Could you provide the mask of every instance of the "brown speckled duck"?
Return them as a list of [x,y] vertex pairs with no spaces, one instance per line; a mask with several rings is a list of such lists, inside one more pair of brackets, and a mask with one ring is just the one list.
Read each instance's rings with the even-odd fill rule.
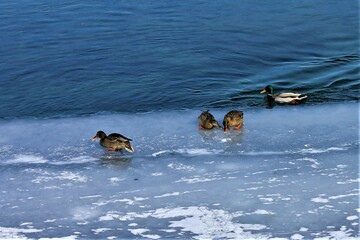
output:
[[219,124],[215,119],[213,115],[208,112],[210,111],[203,111],[198,118],[199,128],[199,129],[203,130],[207,129],[205,130],[211,129],[215,127],[222,129],[222,128]]
[[239,130],[243,125],[244,124],[243,119],[243,111],[231,110],[233,111],[228,112],[224,117],[223,123],[224,127],[224,131],[230,130],[230,127],[234,127],[234,130]]
[[130,143],[132,140],[120,134],[116,133],[112,133],[107,136],[103,131],[98,131],[95,136],[95,137],[92,138],[92,141],[96,141],[97,138],[100,138],[100,145],[110,151],[120,151],[121,153],[121,149],[125,149],[129,152],[134,152],[134,150]]

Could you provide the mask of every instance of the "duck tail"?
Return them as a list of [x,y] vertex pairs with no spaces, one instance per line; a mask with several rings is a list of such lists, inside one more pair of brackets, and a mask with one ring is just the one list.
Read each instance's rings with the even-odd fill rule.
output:
[[307,99],[307,95],[301,94],[297,97],[299,101],[303,101]]
[[131,145],[129,141],[125,143],[125,147],[124,148],[129,152],[133,153],[134,151],[134,149]]

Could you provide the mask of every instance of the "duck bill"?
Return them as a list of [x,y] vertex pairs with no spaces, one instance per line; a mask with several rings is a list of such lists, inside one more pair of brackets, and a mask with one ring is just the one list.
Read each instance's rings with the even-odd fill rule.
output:
[[128,152],[133,153],[134,151],[134,149],[131,145],[130,147],[126,146],[125,148]]
[[96,141],[97,137],[96,136],[91,139],[92,142]]
[[266,90],[265,89],[260,92],[261,94],[266,93]]

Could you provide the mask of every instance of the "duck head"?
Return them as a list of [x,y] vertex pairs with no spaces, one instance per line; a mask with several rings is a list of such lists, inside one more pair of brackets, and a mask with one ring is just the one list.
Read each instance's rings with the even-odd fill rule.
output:
[[98,138],[102,139],[106,137],[106,134],[102,131],[98,131],[94,137],[93,136],[92,141],[96,141],[97,137]]
[[272,86],[270,85],[268,85],[264,88],[265,89],[260,92],[262,95],[263,93],[272,94],[274,93],[274,90]]

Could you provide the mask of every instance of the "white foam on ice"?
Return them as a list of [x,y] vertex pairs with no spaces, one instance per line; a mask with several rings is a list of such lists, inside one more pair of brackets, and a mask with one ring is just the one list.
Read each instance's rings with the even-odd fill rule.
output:
[[89,178],[85,176],[75,172],[65,171],[61,171],[63,172],[55,173],[51,173],[45,172],[41,173],[44,175],[36,177],[34,180],[31,181],[34,183],[38,183],[47,182],[55,180],[64,180],[76,182],[86,182],[88,179]]
[[356,178],[358,179],[349,179],[345,181],[338,181],[337,184],[349,184],[356,183],[360,183],[360,178]]
[[164,173],[160,172],[154,172],[156,173],[152,173],[151,175],[156,177],[164,175]]
[[104,232],[112,230],[111,228],[99,228],[97,229],[92,229],[92,232],[96,233],[94,234],[99,234]]
[[329,152],[334,151],[343,151],[347,150],[347,148],[341,147],[328,147],[330,148],[317,149],[313,148],[303,149],[299,151],[299,153],[306,154],[316,154]]
[[25,223],[21,223],[20,226],[28,226],[34,224],[31,222],[23,222]]
[[48,223],[55,222],[57,220],[55,219],[48,219],[44,221],[44,223]]
[[307,161],[311,163],[312,163],[311,166],[313,168],[319,168],[319,164],[320,165],[318,161],[316,159],[307,157],[303,157],[305,158],[296,159],[299,161]]
[[270,211],[262,209],[258,209],[256,210],[251,214],[262,215],[274,215],[274,213]]
[[96,209],[91,207],[79,206],[81,207],[76,207],[71,210],[71,214],[73,215],[73,219],[77,221],[83,221],[87,220],[91,218],[97,217],[100,213],[99,210]]
[[161,156],[165,154],[169,154],[173,152],[169,150],[162,150],[160,151],[159,151],[155,153],[152,154],[153,157],[156,157]]
[[324,198],[321,196],[313,198],[310,200],[316,203],[327,203],[330,201],[326,198]]
[[109,178],[109,179],[112,185],[113,183],[113,185],[116,184],[121,181],[124,181],[126,179],[122,179],[118,177],[113,177]]
[[173,169],[180,170],[192,171],[195,170],[195,167],[190,165],[186,165],[181,163],[171,163],[167,165],[169,166],[168,167]]
[[[145,218],[169,219],[169,227],[175,229],[180,229],[184,232],[190,232],[195,235],[193,239],[221,239],[225,238],[236,239],[242,238],[261,239],[269,237],[268,235],[252,233],[250,231],[257,231],[265,229],[267,226],[260,224],[247,224],[237,223],[233,221],[234,218],[243,214],[241,212],[230,213],[224,210],[216,209],[210,209],[206,207],[191,206],[189,207],[163,208],[137,213],[133,212],[121,213],[108,212],[106,215],[99,218],[100,221],[118,220],[122,221],[126,221]],[[144,228],[140,228],[129,230],[135,235],[140,235],[145,238],[143,234],[148,232],[151,230]]]
[[90,195],[88,196],[83,196],[79,198],[81,199],[89,199],[102,197],[102,195]]
[[49,161],[40,156],[35,155],[17,154],[19,155],[15,155],[13,159],[10,159],[4,162],[6,164],[25,164],[23,163],[30,164],[37,164],[46,163]]
[[350,197],[357,196],[359,196],[359,192],[358,191],[360,190],[354,190],[358,192],[354,193],[345,194],[341,195],[331,196],[328,198],[332,200],[338,199]]
[[161,198],[175,196],[179,196],[180,194],[180,192],[172,192],[174,193],[169,193],[157,196],[154,196],[154,198]]
[[51,164],[58,165],[76,164],[82,164],[91,162],[98,161],[98,158],[96,158],[89,156],[77,156],[79,157],[75,157],[62,161],[51,162]]
[[183,182],[188,183],[186,184],[191,184],[205,182],[209,182],[223,179],[223,177],[207,177],[195,176],[197,177],[186,178],[182,178],[179,180],[175,181],[176,183]]
[[158,157],[163,155],[176,154],[180,154],[188,156],[194,156],[209,155],[213,155],[218,154],[223,152],[223,150],[206,149],[200,148],[190,148],[188,149],[167,150],[163,150],[156,152],[151,155],[154,157]]
[[300,234],[294,234],[289,238],[292,240],[300,240],[304,238],[305,237]]
[[149,231],[149,229],[140,228],[138,229],[127,229],[134,235],[142,235],[144,233]]
[[151,239],[160,239],[161,237],[159,235],[155,234],[144,234],[150,230],[146,229],[128,229],[128,231],[129,231],[134,235],[138,235],[144,238]]
[[358,216],[354,215],[352,216],[348,216],[346,219],[350,221],[353,221],[358,219]]
[[289,153],[285,151],[281,152],[277,151],[250,151],[248,152],[241,152],[241,155],[254,156],[258,156],[275,155],[283,155]]
[[39,240],[75,240],[79,237],[75,235],[71,235],[69,236],[62,237],[48,238],[39,238]]
[[134,196],[133,199],[125,198],[119,199],[103,200],[103,199],[93,203],[91,204],[98,206],[104,206],[109,204],[120,203],[124,203],[128,205],[133,205],[138,202],[139,202],[150,199],[147,197],[138,197]]
[[0,227],[0,238],[3,239],[28,239],[22,234],[25,233],[33,233],[42,232],[43,230],[43,229],[25,228],[20,228],[4,227]]

